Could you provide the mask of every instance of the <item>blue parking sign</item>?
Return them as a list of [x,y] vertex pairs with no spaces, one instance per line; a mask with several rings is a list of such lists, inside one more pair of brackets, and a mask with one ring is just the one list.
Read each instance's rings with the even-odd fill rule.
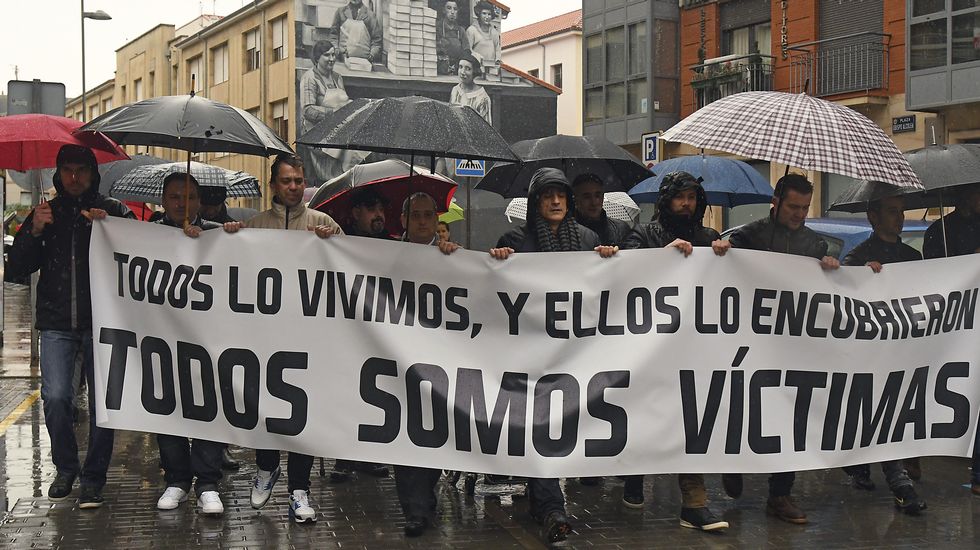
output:
[[455,175],[462,177],[484,177],[486,173],[484,160],[458,159],[457,158],[455,166]]
[[659,133],[652,133],[642,135],[642,161],[646,164],[656,163],[659,161],[658,148],[658,143]]

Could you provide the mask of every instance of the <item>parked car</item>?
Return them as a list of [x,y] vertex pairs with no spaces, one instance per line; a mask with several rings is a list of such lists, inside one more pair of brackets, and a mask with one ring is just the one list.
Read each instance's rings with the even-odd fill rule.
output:
[[[841,260],[856,246],[868,238],[872,232],[871,224],[864,218],[808,218],[805,223],[807,227],[820,234],[828,244],[828,255],[836,257]],[[903,242],[921,252],[924,238],[924,234],[931,222],[919,220],[906,220],[901,238]],[[726,230],[722,234],[722,238],[727,240],[732,233],[740,226]]]

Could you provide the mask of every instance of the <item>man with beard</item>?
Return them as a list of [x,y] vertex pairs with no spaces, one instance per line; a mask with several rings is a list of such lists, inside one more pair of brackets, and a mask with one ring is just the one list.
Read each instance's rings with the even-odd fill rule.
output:
[[[811,257],[820,261],[820,266],[827,271],[841,267],[838,259],[827,255],[828,244],[815,232],[805,226],[805,220],[808,214],[813,193],[813,185],[802,174],[788,174],[777,180],[769,216],[745,225],[734,231],[730,238],[731,247],[742,248]],[[806,515],[795,503],[790,495],[795,479],[795,472],[779,472],[769,476],[769,496],[766,512],[784,521],[795,524],[804,524],[808,521]],[[733,498],[740,496],[742,491],[742,474],[724,474],[723,481],[726,493]]]
[[386,239],[392,239],[391,235],[385,230],[386,218],[385,210],[388,201],[375,190],[368,188],[362,188],[353,192],[351,200],[351,215],[352,225],[344,231],[349,235]]
[[[574,217],[574,196],[572,188],[565,176],[560,170],[552,168],[541,168],[534,173],[531,179],[528,194],[528,209],[526,223],[501,236],[496,247],[490,249],[490,255],[499,260],[504,260],[516,252],[553,252],[594,250],[603,258],[611,257],[619,250],[618,246],[602,246],[595,232],[576,223]],[[531,515],[544,526],[544,536],[549,543],[564,540],[571,529],[565,510],[565,499],[557,478],[529,478],[527,488]]]
[[[867,266],[877,273],[882,272],[883,264],[921,260],[922,256],[916,249],[902,242],[900,237],[904,224],[904,196],[892,196],[871,203],[867,212],[867,217],[873,229],[872,235],[849,252],[842,263],[846,266]],[[881,462],[881,467],[895,500],[896,507],[910,515],[916,515],[922,510],[926,509],[926,503],[917,495],[913,483],[899,459]],[[848,473],[855,488],[865,490],[872,490],[876,487],[870,478],[870,464],[861,464],[845,467],[844,471]]]
[[604,196],[604,188],[601,179],[594,174],[586,173],[575,178],[572,185],[575,195],[575,218],[578,223],[594,231],[598,236],[602,244],[611,246],[620,245],[630,232],[632,226],[624,221],[608,217],[603,208]]
[[[624,249],[654,248],[676,248],[686,256],[690,255],[695,247],[711,247],[716,255],[723,256],[731,246],[714,229],[702,226],[702,222],[707,206],[707,197],[699,181],[687,172],[679,171],[665,175],[660,186],[656,215],[650,223],[634,228],[622,245]],[[680,526],[707,531],[729,528],[729,524],[717,518],[708,508],[703,474],[678,474],[678,481],[682,497],[682,507],[680,515]],[[623,502],[625,506],[632,508],[643,508],[643,475],[633,475],[625,478]]]

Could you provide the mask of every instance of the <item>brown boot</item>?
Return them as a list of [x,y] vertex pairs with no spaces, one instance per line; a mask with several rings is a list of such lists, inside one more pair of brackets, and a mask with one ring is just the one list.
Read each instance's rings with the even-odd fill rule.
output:
[[798,524],[806,524],[808,521],[806,515],[795,503],[791,496],[770,496],[767,503],[767,513],[789,523]]

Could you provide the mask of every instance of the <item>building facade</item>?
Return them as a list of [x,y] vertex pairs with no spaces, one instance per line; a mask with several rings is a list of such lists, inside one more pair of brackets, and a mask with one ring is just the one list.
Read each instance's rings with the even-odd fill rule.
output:
[[546,82],[561,90],[561,94],[558,98],[557,133],[567,135],[581,135],[582,131],[582,22],[582,10],[577,10],[502,33],[502,59],[505,64]]

